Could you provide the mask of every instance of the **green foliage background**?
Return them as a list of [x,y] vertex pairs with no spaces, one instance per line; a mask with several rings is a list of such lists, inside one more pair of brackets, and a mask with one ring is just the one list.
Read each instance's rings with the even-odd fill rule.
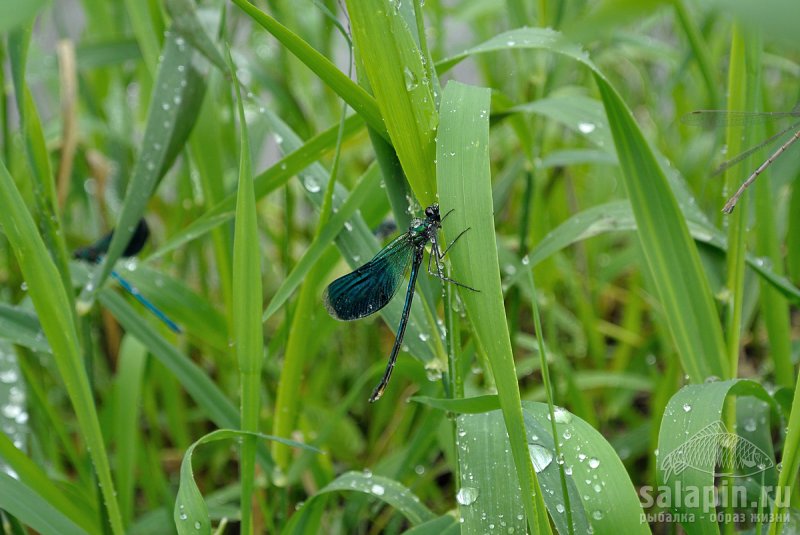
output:
[[[0,522],[4,533],[619,533],[793,533],[799,526],[800,412],[794,396],[800,335],[800,149],[790,148],[752,185],[731,216],[719,211],[730,194],[776,147],[761,149],[715,177],[716,166],[771,135],[800,121],[799,11],[793,1],[633,2],[377,0],[80,2],[6,2],[0,8],[2,100],[0,106]],[[399,297],[372,319],[343,324],[328,317],[320,297],[327,283],[363,263],[433,201],[448,213],[441,240],[470,229],[448,255],[450,276],[480,290],[469,293],[422,274],[398,365],[385,396],[373,405],[366,400],[384,368],[403,305]],[[710,425],[724,427],[764,453],[757,476],[736,467],[726,481],[746,486],[751,507],[720,505],[718,513],[775,513],[722,523],[698,503],[647,503],[640,490],[719,486],[713,457],[676,471],[673,454]],[[176,334],[117,287],[113,268],[182,327]],[[70,260],[70,252],[113,229],[114,235],[104,262],[92,267]],[[154,236],[138,259],[120,258],[139,218],[146,217]],[[782,112],[762,120],[685,115],[696,109]]]

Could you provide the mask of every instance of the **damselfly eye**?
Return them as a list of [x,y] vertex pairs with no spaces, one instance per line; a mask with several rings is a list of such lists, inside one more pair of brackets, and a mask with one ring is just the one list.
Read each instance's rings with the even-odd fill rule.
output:
[[425,215],[430,218],[435,217],[439,215],[439,208],[438,204],[432,204],[434,205],[428,206],[425,210]]

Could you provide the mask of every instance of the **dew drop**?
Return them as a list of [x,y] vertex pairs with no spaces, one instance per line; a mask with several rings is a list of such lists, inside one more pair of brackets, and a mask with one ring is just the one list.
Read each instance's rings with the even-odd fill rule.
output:
[[554,410],[555,423],[567,424],[571,422],[572,418],[572,414],[564,408],[560,407],[555,407]]
[[407,91],[411,91],[417,88],[419,84],[418,80],[416,76],[412,70],[407,66],[404,69],[405,84]]
[[540,473],[549,466],[553,459],[553,454],[550,450],[539,444],[529,444],[528,447],[531,459],[535,472]]
[[456,495],[456,499],[459,504],[467,506],[473,504],[477,499],[479,492],[477,488],[471,487],[461,487]]

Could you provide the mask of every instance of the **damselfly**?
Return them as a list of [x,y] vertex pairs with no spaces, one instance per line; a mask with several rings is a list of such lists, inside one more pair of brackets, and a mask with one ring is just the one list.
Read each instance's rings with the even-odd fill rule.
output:
[[[411,266],[410,278],[407,288],[404,305],[392,350],[383,376],[368,400],[373,403],[381,397],[390,379],[405,332],[409,317],[417,279],[427,243],[431,242],[431,251],[428,261],[428,274],[472,291],[477,290],[446,277],[443,270],[442,261],[448,251],[469,228],[463,230],[442,252],[438,243],[438,233],[443,221],[452,210],[440,218],[438,203],[425,208],[425,218],[412,220],[408,231],[394,239],[368,262],[354,271],[335,280],[325,289],[324,300],[329,314],[339,320],[355,320],[375,313],[388,304],[399,288],[407,270]],[[431,268],[432,261],[436,266],[435,272]]]
[[748,126],[775,119],[790,117],[795,120],[791,125],[757,145],[726,161],[715,170],[714,174],[722,173],[732,166],[740,162],[765,146],[793,132],[790,137],[773,152],[742,184],[724,206],[723,213],[731,213],[742,194],[756,179],[766,169],[791,145],[800,138],[800,104],[788,112],[730,112],[722,110],[698,110],[685,115],[681,120],[686,124],[712,127],[725,125],[736,126]]
[[[177,333],[181,332],[180,328],[159,309],[143,296],[138,289],[112,269],[111,275],[118,283],[146,308],[150,311],[172,330]],[[113,236],[113,230],[94,243],[85,247],[74,250],[73,258],[95,264],[100,262],[107,251]],[[136,229],[121,256],[126,257],[136,256],[144,246],[150,234],[149,228],[143,217],[138,223]]]

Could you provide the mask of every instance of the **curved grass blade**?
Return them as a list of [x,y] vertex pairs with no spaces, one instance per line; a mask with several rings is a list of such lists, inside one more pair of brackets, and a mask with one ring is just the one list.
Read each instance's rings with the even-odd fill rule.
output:
[[322,500],[329,494],[349,491],[363,493],[379,500],[393,507],[399,512],[414,526],[433,520],[436,516],[408,489],[398,482],[388,478],[364,472],[348,472],[338,477],[304,502],[303,506],[294,514],[285,528],[281,531],[282,535],[302,534],[319,532],[319,526],[315,527],[305,524],[310,520],[309,516],[322,504]]
[[651,272],[666,319],[684,369],[694,382],[701,382],[710,376],[725,377],[730,373],[721,327],[706,276],[703,272],[696,246],[691,240],[686,222],[661,169],[630,112],[615,90],[598,72],[594,74],[605,106],[623,174],[625,185],[637,223],[638,232],[647,267]]
[[[573,506],[573,514],[580,503],[595,534],[644,534],[651,533],[648,524],[642,520],[642,508],[636,491],[625,467],[614,449],[601,434],[587,422],[563,409],[558,408],[555,413],[555,421],[559,434],[559,441],[565,465],[571,468],[568,479],[577,489],[578,499],[574,500],[570,491],[570,502]],[[549,425],[536,427],[538,423],[546,421],[549,410],[547,404],[525,401],[523,404],[528,432],[550,438]],[[552,489],[558,493],[558,485],[551,483]],[[603,491],[597,491],[598,484]],[[589,532],[577,530],[576,533]]]
[[462,52],[440,61],[436,65],[437,72],[441,75],[468,57],[479,54],[517,49],[543,49],[570,57],[596,70],[586,53],[579,45],[569,41],[560,33],[549,28],[518,28],[501,33],[478,45],[468,48]]
[[[650,533],[647,523],[642,521],[642,508],[635,489],[625,468],[614,449],[601,434],[587,422],[563,409],[557,408],[555,413],[560,445],[569,485],[575,533],[615,534],[620,533]],[[508,439],[492,427],[488,419],[494,417],[499,424],[498,412],[492,413],[499,407],[497,395],[463,399],[446,399],[414,398],[440,410],[482,417],[472,420],[459,416],[459,427],[471,421],[478,426],[460,427],[464,440],[459,442],[467,448],[459,448],[459,461],[462,465],[462,489],[469,487],[461,493],[458,500],[462,511],[467,510],[466,529],[476,531],[469,521],[477,511],[479,524],[483,524],[482,511],[491,520],[489,508],[497,507],[496,487],[503,488],[504,481],[495,481],[495,460],[508,454],[502,449],[491,450],[488,442],[501,436],[504,450],[508,449]],[[565,523],[554,517],[565,514],[557,505],[563,502],[550,424],[542,425],[548,420],[549,410],[547,403],[522,401],[529,454],[543,486],[549,490],[543,494],[560,533],[567,533]],[[489,470],[480,478],[469,479],[469,474],[476,476],[476,463],[489,463]],[[511,500],[513,497],[500,495],[500,499]],[[501,477],[517,477],[504,472]]]
[[[695,385],[687,385],[671,398],[665,410],[659,431],[658,448],[658,472],[660,482],[673,489],[673,496],[678,484],[685,489],[713,489],[717,448],[728,432],[723,423],[723,414],[726,398],[731,395],[756,397],[777,409],[774,401],[758,383],[742,379],[721,382],[713,382]],[[719,533],[717,523],[710,515],[714,510],[708,510],[702,499],[698,501],[684,500],[673,503],[673,511],[685,518],[693,517],[693,522],[684,524],[691,533]],[[700,436],[708,432],[709,426],[716,426],[720,430],[714,442],[702,441]]]
[[275,441],[297,448],[316,450],[309,446],[295,441],[248,431],[232,429],[219,429],[208,434],[195,441],[186,451],[181,462],[179,487],[173,513],[175,526],[180,535],[211,534],[211,524],[208,512],[208,507],[195,481],[192,466],[192,457],[196,448],[201,445],[220,440],[225,440],[247,438]]

